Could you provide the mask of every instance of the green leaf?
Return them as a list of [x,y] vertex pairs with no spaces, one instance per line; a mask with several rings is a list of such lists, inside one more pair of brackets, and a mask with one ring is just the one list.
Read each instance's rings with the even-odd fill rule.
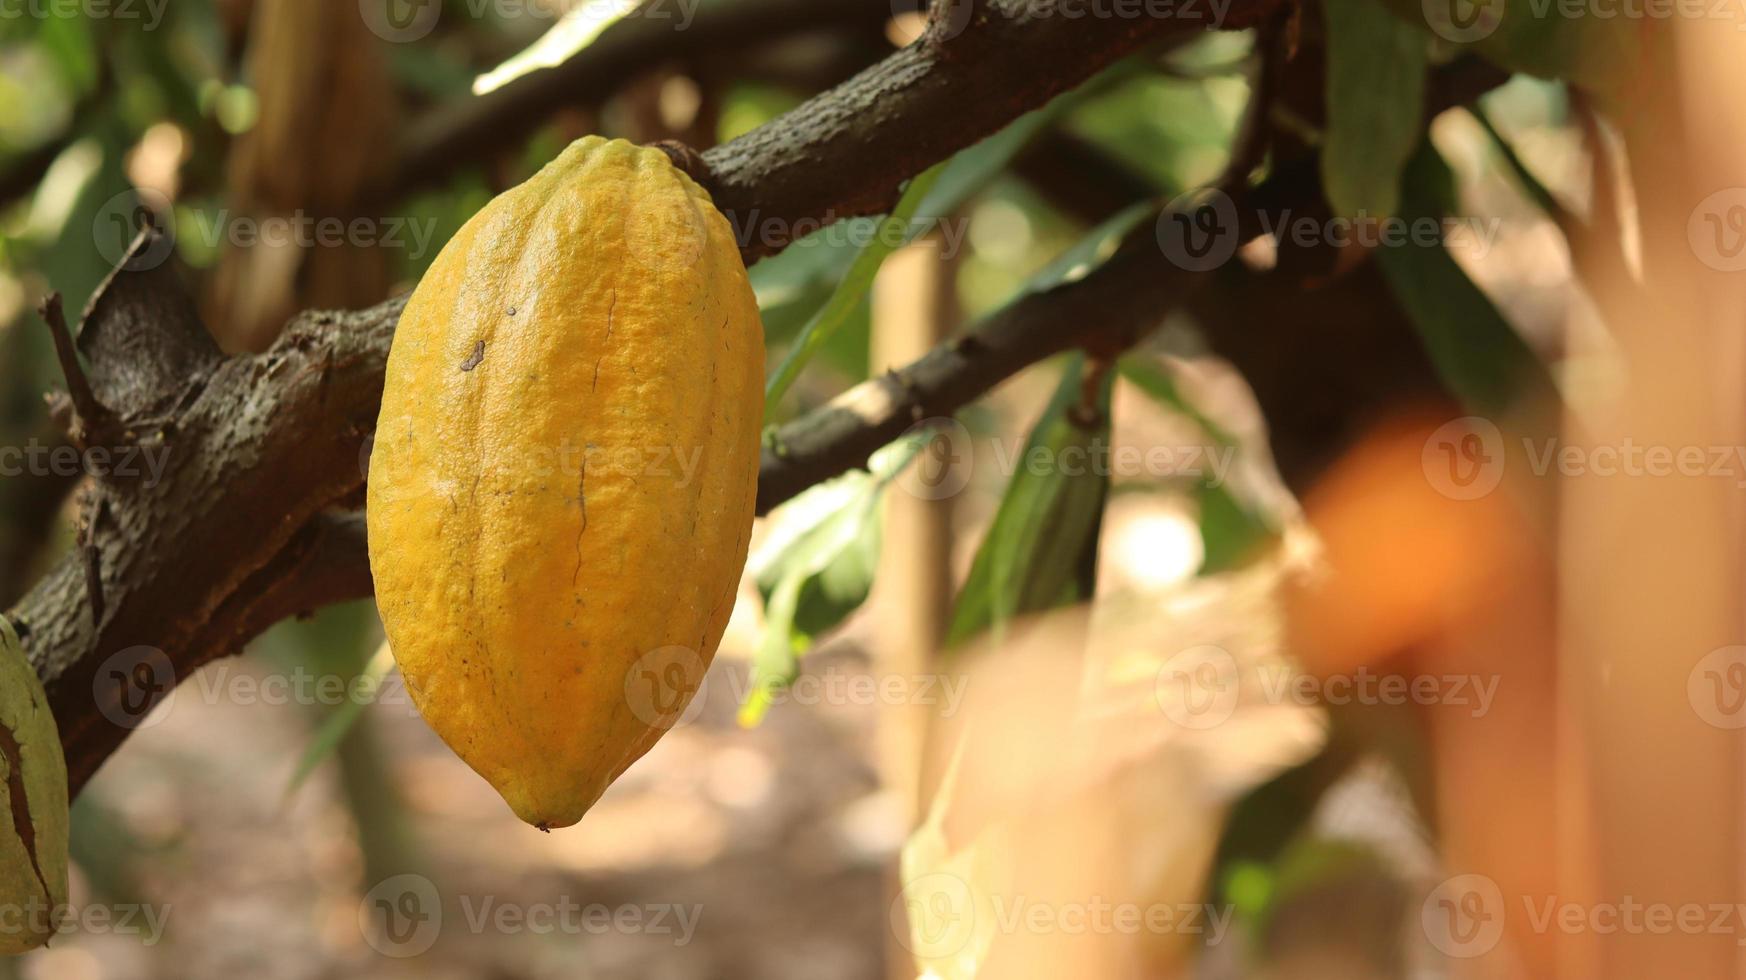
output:
[[1393,16],[1377,0],[1329,0],[1324,4],[1328,36],[1326,84],[1327,124],[1322,160],[1324,189],[1336,212],[1349,217],[1381,217],[1396,214],[1400,173],[1420,140],[1428,43],[1423,33]]
[[[349,696],[326,716],[311,738],[289,780],[284,795],[287,800],[297,792],[315,770],[335,752],[362,715],[364,709],[381,689],[383,681],[394,667],[394,660],[387,644],[382,644],[352,687],[355,696]],[[367,691],[371,697],[360,696]]]
[[1210,575],[1242,567],[1264,550],[1278,531],[1262,514],[1240,502],[1226,487],[1196,483],[1199,512],[1198,524],[1203,544],[1203,559],[1198,574]]
[[1156,218],[1159,209],[1155,202],[1141,201],[1128,206],[1098,225],[1040,270],[1025,283],[1020,295],[1045,292],[1058,286],[1078,281],[1108,261],[1127,237],[1143,223]]
[[98,71],[98,56],[90,21],[82,18],[48,16],[40,20],[39,43],[50,53],[69,89],[80,92],[89,91],[96,85]]
[[798,658],[817,636],[835,626],[866,601],[879,557],[882,527],[882,504],[885,490],[927,443],[927,437],[917,434],[885,447],[869,461],[869,471],[856,471],[808,489],[782,507],[785,540],[770,543],[772,557],[755,571],[755,580],[765,601],[766,630],[753,664],[751,694],[739,712],[739,723],[749,728],[761,722],[775,691],[791,682],[798,672]]
[[[1110,397],[1114,374],[1105,374],[1095,391],[1095,419],[1077,418],[1085,369],[1083,355],[1075,355],[1055,394],[1028,437],[993,522],[980,547],[956,603],[946,643],[949,650],[987,629],[999,634],[1014,617],[1088,599],[1093,593],[1097,545],[1109,483],[1107,467],[1089,465],[1094,453],[1108,452]],[[1087,465],[1068,465],[1076,458],[1085,460]]]
[[1645,29],[1644,19],[1606,14],[1601,8],[1587,5],[1574,13],[1567,5],[1538,0],[1385,0],[1401,17],[1446,40],[1458,50],[1469,47],[1509,71],[1569,82],[1610,102],[1653,90],[1640,84],[1640,80],[1674,68],[1673,32]]
[[843,235],[826,228],[791,245],[783,254],[754,267],[751,274],[765,320],[767,338],[779,340],[789,332],[797,311],[817,301],[810,296],[822,279],[836,285],[801,330],[799,341],[792,346],[767,382],[765,418],[774,420],[780,402],[808,361],[847,325],[865,324],[865,299],[885,258],[931,223],[950,216],[1010,165],[1014,157],[1037,135],[1086,100],[1145,71],[1138,62],[1120,62],[1077,90],[1017,119],[998,132],[913,178],[893,212],[878,221],[864,246],[850,260],[843,257],[848,247],[836,244]]
[[768,381],[766,388],[765,418],[773,418],[782,399],[807,363],[836,331],[848,322],[855,310],[865,299],[884,260],[914,233],[913,218],[942,170],[940,164],[913,178],[894,210],[880,221],[877,233],[863,246],[829,300],[810,320]]
[[918,212],[923,219],[939,219],[950,215],[1007,169],[1018,154],[1037,136],[1083,104],[1147,72],[1147,66],[1134,58],[1113,65],[1090,81],[1042,107],[1022,115],[995,134],[959,152],[946,162],[938,182],[923,200]]
[[1222,830],[1214,862],[1214,873],[1209,877],[1210,898],[1215,904],[1236,903],[1240,913],[1253,922],[1264,918],[1272,902],[1277,864],[1290,845],[1308,832],[1315,813],[1326,793],[1350,771],[1360,755],[1348,741],[1333,739],[1309,759],[1283,771],[1265,783],[1250,790],[1234,804]]
[[[1267,515],[1242,501],[1225,486],[1214,486],[1203,481],[1195,485],[1204,558],[1198,574],[1209,575],[1241,567],[1266,547],[1277,535],[1278,529]],[[1178,389],[1173,378],[1150,356],[1142,353],[1129,353],[1118,362],[1118,374],[1162,406],[1191,420],[1205,433],[1214,450],[1229,451],[1239,448],[1235,438],[1191,403]]]
[[[830,298],[856,257],[857,250],[843,239],[848,237],[833,229],[823,229],[795,243],[782,252],[751,267],[749,276],[758,299],[767,345],[775,350],[791,343]],[[817,353],[822,362],[850,378],[860,379],[868,374],[871,330],[870,304],[863,298]],[[872,229],[872,219],[852,219]]]
[[1122,380],[1127,381],[1165,408],[1189,419],[1205,432],[1209,438],[1223,447],[1236,446],[1236,439],[1182,395],[1173,378],[1150,354],[1130,353],[1118,360],[1118,373]]
[[[1474,284],[1440,241],[1429,246],[1409,244],[1377,249],[1377,259],[1394,294],[1415,327],[1435,369],[1448,388],[1474,413],[1493,417],[1520,402],[1547,405],[1556,403],[1556,389],[1545,366],[1479,287]],[[1410,163],[1402,197],[1402,219],[1410,224],[1443,217],[1434,189],[1450,180],[1448,167],[1427,139]]]

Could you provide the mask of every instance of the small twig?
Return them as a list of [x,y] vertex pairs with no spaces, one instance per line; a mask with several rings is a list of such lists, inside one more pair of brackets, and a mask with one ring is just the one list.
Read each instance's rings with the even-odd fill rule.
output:
[[713,174],[706,160],[697,150],[682,141],[669,139],[653,142],[648,145],[665,153],[676,167],[707,191],[713,189]]
[[1251,94],[1233,141],[1231,157],[1217,186],[1229,193],[1247,186],[1250,174],[1265,161],[1272,144],[1272,132],[1269,120],[1272,106],[1275,101],[1284,67],[1294,48],[1294,7],[1278,11],[1259,31],[1256,44],[1259,60],[1251,85]]
[[61,293],[55,292],[46,297],[39,307],[38,312],[50,330],[59,364],[66,381],[75,412],[75,426],[83,431],[73,437],[80,442],[84,435],[113,428],[114,414],[98,400],[78,359],[73,339],[65,318]]

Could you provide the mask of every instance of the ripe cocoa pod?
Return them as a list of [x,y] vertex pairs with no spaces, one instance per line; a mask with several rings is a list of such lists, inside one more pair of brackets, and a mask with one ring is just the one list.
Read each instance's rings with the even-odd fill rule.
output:
[[67,904],[69,808],[68,780],[63,751],[42,684],[26,658],[12,626],[0,616],[0,798],[0,919],[0,955],[17,955],[45,945],[53,936]]
[[755,503],[765,350],[757,307],[731,228],[704,192],[660,151],[590,136],[575,143],[530,180],[493,200],[449,241],[406,304],[392,345],[368,482],[369,547],[379,610],[409,691],[430,726],[529,823],[548,829],[574,824],[618,775],[650,748],[686,707],[725,630],[746,556]]

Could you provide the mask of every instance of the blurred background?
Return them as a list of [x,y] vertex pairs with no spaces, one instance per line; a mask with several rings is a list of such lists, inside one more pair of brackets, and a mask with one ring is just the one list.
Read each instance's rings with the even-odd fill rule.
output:
[[[1481,87],[1449,82],[1476,62],[1421,23],[1405,27],[1425,82],[1427,136],[1395,204],[1346,223],[1319,191],[1272,215],[1310,230],[1256,237],[1167,310],[1137,347],[1052,358],[760,520],[739,604],[697,709],[615,785],[578,828],[534,833],[426,729],[398,686],[370,603],[334,607],[281,627],[183,683],[77,798],[74,815],[76,926],[47,950],[0,964],[0,975],[42,980],[397,978],[1370,977],[1595,975],[1532,910],[1577,903],[1582,918],[1634,889],[1588,847],[1616,855],[1680,836],[1694,797],[1715,809],[1687,860],[1734,867],[1735,753],[1738,701],[1706,703],[1687,686],[1746,672],[1727,578],[1742,461],[1722,481],[1681,473],[1646,496],[1557,487],[1597,472],[1534,459],[1534,449],[1618,444],[1651,409],[1691,398],[1728,417],[1740,407],[1735,380],[1692,380],[1732,347],[1693,340],[1681,360],[1630,359],[1645,330],[1711,322],[1656,293],[1607,294],[1647,279],[1631,186],[1666,160],[1622,160],[1635,124],[1611,121],[1586,83],[1483,66]],[[81,310],[147,215],[174,237],[173,264],[227,352],[263,351],[298,310],[361,308],[408,290],[469,215],[585,133],[710,147],[751,131],[916,39],[926,15],[904,2],[359,3],[354,0],[142,0],[102,10],[0,17],[0,445],[47,452],[66,443],[42,396],[64,384],[35,306],[52,289]],[[1123,62],[956,158],[910,195],[899,247],[869,263],[875,219],[836,224],[752,268],[774,368],[806,331],[822,343],[769,422],[798,417],[1025,296],[1086,278],[1182,195],[1225,178],[1276,32],[1194,33]],[[1239,176],[1271,179],[1295,156],[1337,153],[1326,95],[1390,87],[1342,72],[1330,27],[1361,22],[1375,51],[1399,38],[1346,2],[1297,12],[1264,120],[1273,156]],[[76,471],[28,463],[0,475],[0,608],[10,607],[74,540]],[[1654,730],[1676,733],[1649,822],[1585,822],[1582,813],[1628,814],[1650,748],[1615,782],[1588,780],[1617,706],[1590,666],[1629,672],[1644,649],[1672,692]],[[1348,233],[1431,218],[1433,246],[1386,259]],[[1694,881],[1633,892],[1676,908],[1731,896]],[[476,139],[494,92],[549,89]],[[1699,438],[1672,426],[1646,445],[1733,447],[1726,425]],[[1673,611],[1720,627],[1670,642],[1653,631]],[[1737,922],[1692,956],[1725,965],[1746,922]],[[1560,430],[1578,403],[1624,424]],[[1659,952],[1679,976],[1726,975]],[[1648,365],[1649,387],[1633,397],[1625,364]]]

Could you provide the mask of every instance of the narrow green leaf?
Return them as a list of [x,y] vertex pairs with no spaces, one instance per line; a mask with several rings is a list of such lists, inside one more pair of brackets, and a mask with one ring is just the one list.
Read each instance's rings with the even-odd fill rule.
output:
[[1221,447],[1236,446],[1236,439],[1185,397],[1176,386],[1175,380],[1150,354],[1130,353],[1119,359],[1117,367],[1119,376],[1165,408],[1189,419]]
[[287,800],[297,792],[315,770],[334,753],[361,716],[364,709],[380,691],[383,681],[394,667],[395,663],[388,646],[383,643],[353,685],[354,696],[349,697],[328,714],[311,738],[289,780],[284,795]]
[[829,300],[809,322],[766,384],[765,418],[772,418],[782,399],[807,363],[865,299],[884,260],[904,242],[914,230],[911,220],[940,174],[941,167],[937,165],[912,180],[894,210],[880,221],[877,233],[860,251]]
[[[833,237],[829,228],[793,244],[779,256],[755,266],[751,274],[764,314],[777,320],[775,331],[767,318],[766,327],[773,338],[788,332],[795,308],[783,304],[807,301],[805,291],[816,286],[821,278],[836,282],[835,288],[808,322],[766,384],[766,420],[775,418],[778,405],[805,366],[857,314],[864,316],[864,303],[877,272],[888,255],[930,222],[948,217],[1010,165],[1014,157],[1041,132],[1088,99],[1146,70],[1140,62],[1130,60],[1118,63],[1087,84],[1037,110],[1025,114],[995,134],[962,151],[913,179],[893,212],[879,220],[867,244],[849,261],[840,257],[846,246],[829,244]],[[1123,215],[1136,223],[1140,215]]]
[[1200,483],[1196,487],[1199,509],[1198,523],[1203,545],[1203,558],[1198,574],[1211,575],[1243,567],[1264,550],[1276,535],[1277,529],[1261,514],[1240,502],[1227,488]]
[[1150,201],[1139,201],[1121,210],[1095,227],[1040,270],[1025,283],[1021,294],[1045,292],[1058,286],[1078,281],[1104,264],[1135,229],[1157,217],[1158,203]]
[[[1439,241],[1431,246],[1408,244],[1377,249],[1377,258],[1390,287],[1417,330],[1432,363],[1446,385],[1474,413],[1493,417],[1519,402],[1549,405],[1556,401],[1556,388],[1544,364]],[[1402,195],[1402,219],[1410,223],[1443,216],[1436,202],[1435,188],[1449,179],[1448,167],[1427,139],[1410,163]]]
[[1327,125],[1322,160],[1325,191],[1336,212],[1349,217],[1382,217],[1396,214],[1400,173],[1420,139],[1428,42],[1425,34],[1394,16],[1376,0],[1329,0],[1324,4],[1327,33]]
[[882,505],[885,490],[927,443],[921,436],[909,436],[879,451],[869,463],[869,472],[853,472],[806,490],[782,508],[792,528],[786,541],[773,544],[773,557],[755,571],[755,579],[765,602],[766,630],[753,664],[751,695],[739,711],[739,722],[748,728],[761,722],[775,692],[792,681],[798,670],[798,658],[818,635],[835,626],[864,603],[871,588],[879,554],[882,529]]
[[1097,543],[1109,484],[1107,468],[1090,465],[1094,453],[1108,450],[1110,394],[1114,375],[1105,375],[1096,394],[1096,418],[1088,420],[1076,418],[1085,369],[1083,357],[1076,354],[1051,401],[1027,439],[992,524],[979,549],[956,603],[946,645],[949,649],[986,630],[1002,631],[1013,618],[1089,598],[1093,590]]
[[1467,110],[1478,122],[1490,138],[1495,148],[1528,197],[1548,216],[1561,223],[1567,218],[1566,210],[1532,172],[1516,152],[1513,146],[1497,128],[1488,114],[1478,104],[1468,105]]

